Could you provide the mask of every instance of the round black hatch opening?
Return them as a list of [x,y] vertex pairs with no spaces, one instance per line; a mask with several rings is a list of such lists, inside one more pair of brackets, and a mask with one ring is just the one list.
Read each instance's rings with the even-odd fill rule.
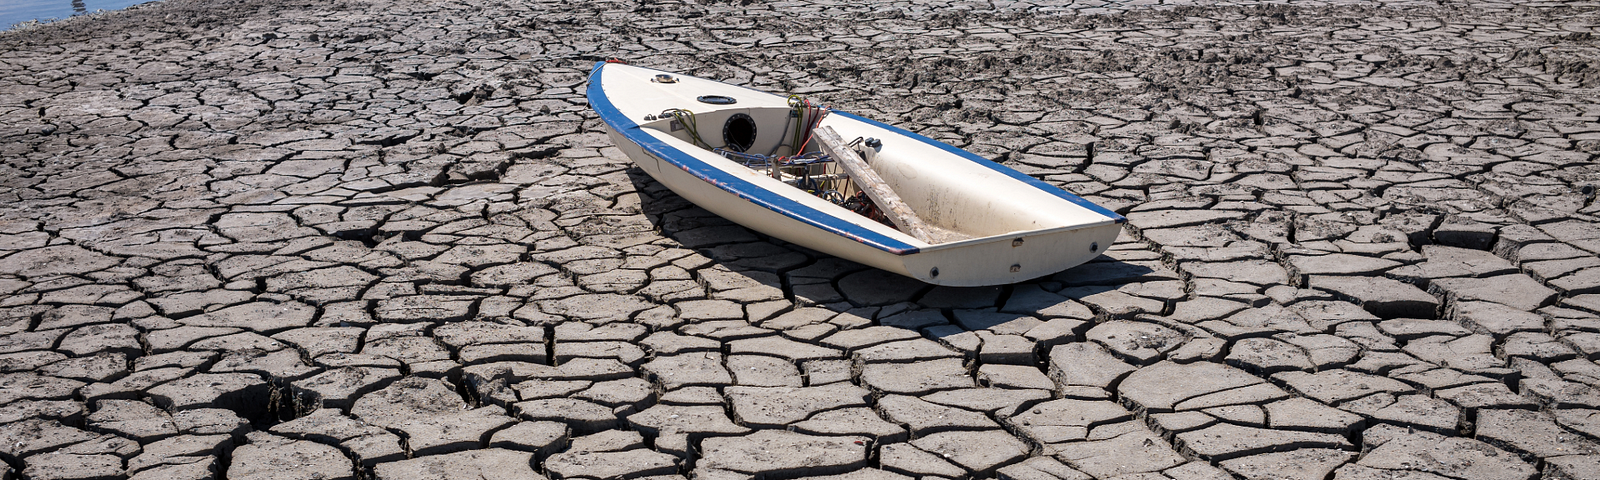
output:
[[727,149],[746,153],[752,146],[756,138],[756,125],[752,117],[743,113],[736,113],[725,122],[723,130],[723,139]]
[[719,95],[707,95],[703,96],[699,96],[697,100],[703,103],[718,105],[729,105],[734,104],[738,101],[731,97]]

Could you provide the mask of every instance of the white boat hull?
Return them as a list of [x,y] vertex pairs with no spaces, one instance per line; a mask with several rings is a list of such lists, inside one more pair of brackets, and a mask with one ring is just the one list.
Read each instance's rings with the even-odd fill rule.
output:
[[[674,74],[675,83],[658,84],[649,80],[664,72],[614,63],[600,63],[590,75],[589,101],[607,124],[610,139],[644,171],[682,197],[711,212],[756,231],[835,256],[937,285],[976,286],[1014,283],[1062,271],[1096,257],[1114,242],[1125,220],[1120,216],[1037,180],[961,150],[894,127],[836,111],[821,120],[845,138],[878,138],[884,143],[876,153],[872,166],[925,221],[975,238],[931,245],[704,149],[674,133],[670,120],[652,118],[667,107],[694,110],[702,130],[721,130],[724,120],[737,113],[771,117],[770,109],[788,110],[786,98],[733,85]],[[709,105],[694,100],[700,95],[720,95],[738,99],[735,105]],[[780,141],[784,132],[757,126],[756,143]]]

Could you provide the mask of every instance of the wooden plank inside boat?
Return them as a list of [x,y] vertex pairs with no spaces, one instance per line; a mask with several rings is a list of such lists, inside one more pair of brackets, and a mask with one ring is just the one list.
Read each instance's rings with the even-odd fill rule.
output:
[[902,231],[922,241],[930,244],[937,243],[930,233],[928,228],[915,213],[854,150],[846,146],[842,138],[829,126],[822,126],[813,132],[814,137],[819,141],[822,149],[833,158],[835,162],[845,170],[855,184],[862,190],[887,213],[891,222]]

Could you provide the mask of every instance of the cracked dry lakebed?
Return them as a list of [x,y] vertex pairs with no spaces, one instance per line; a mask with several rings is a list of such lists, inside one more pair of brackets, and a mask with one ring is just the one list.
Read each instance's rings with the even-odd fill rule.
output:
[[[0,33],[0,480],[176,479],[1054,479],[1559,480],[1600,478],[1600,75],[1600,3],[1421,0],[1266,2],[1051,0],[945,1],[169,0]],[[1123,235],[1091,263],[1019,284],[979,288],[935,287],[769,238],[700,209],[643,174],[612,143],[582,94],[595,61],[610,59],[777,92],[791,92],[960,147],[1126,215]]]

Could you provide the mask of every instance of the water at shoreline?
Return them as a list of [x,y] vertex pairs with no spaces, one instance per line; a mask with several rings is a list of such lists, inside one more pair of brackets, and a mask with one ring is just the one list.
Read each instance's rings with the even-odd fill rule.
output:
[[153,0],[0,0],[0,30],[8,30],[18,23],[34,20],[46,21],[63,19],[73,16],[103,10],[117,10]]

